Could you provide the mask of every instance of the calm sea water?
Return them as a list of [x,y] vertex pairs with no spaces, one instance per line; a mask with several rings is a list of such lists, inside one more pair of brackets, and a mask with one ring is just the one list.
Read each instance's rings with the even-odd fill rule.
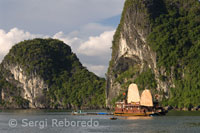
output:
[[110,117],[114,117],[108,115],[95,116],[97,115],[77,116],[71,115],[71,113],[66,111],[49,111],[27,110],[19,110],[17,111],[0,111],[0,133],[58,133],[62,133],[93,132],[121,132],[144,133],[200,133],[200,112],[170,112],[167,116],[157,117],[120,117],[116,120],[110,120]]

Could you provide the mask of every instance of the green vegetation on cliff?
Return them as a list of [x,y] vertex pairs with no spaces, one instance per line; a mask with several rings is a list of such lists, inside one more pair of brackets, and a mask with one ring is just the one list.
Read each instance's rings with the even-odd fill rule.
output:
[[[3,59],[2,65],[12,65],[16,66],[17,65],[21,67],[27,76],[33,75],[37,75],[41,77],[45,82],[48,86],[48,90],[44,90],[45,97],[36,99],[39,101],[45,102],[47,109],[48,107],[55,108],[59,107],[64,108],[70,108],[85,107],[92,108],[105,107],[105,79],[97,77],[96,75],[89,71],[84,67],[82,65],[74,53],[72,53],[71,48],[65,44],[61,41],[54,39],[32,39],[34,40],[29,40],[21,42],[12,47],[8,55]],[[23,100],[16,96],[18,104]],[[1,69],[4,76],[6,76],[4,69]],[[5,79],[4,81],[3,85],[5,83]]]
[[166,13],[162,14],[154,19],[152,21],[153,30],[150,34],[148,38],[148,42],[153,50],[157,53],[157,66],[159,67],[163,66],[166,68],[167,74],[173,73],[174,77],[174,81],[175,87],[170,89],[170,98],[168,104],[177,107],[181,108],[185,107],[189,108],[193,106],[198,106],[200,102],[200,2],[197,0],[179,0],[173,1],[167,0],[165,1],[166,9]]

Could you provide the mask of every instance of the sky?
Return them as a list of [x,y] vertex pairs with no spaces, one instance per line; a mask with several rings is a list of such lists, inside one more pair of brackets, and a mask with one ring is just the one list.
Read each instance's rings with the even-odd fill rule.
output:
[[115,30],[119,23],[121,14],[125,0],[0,0],[0,62],[3,60],[4,56],[8,53],[10,48],[17,43],[24,40],[36,38],[49,38],[49,37],[62,40],[71,47],[73,52],[77,55],[83,65],[93,72],[99,76],[104,77],[108,67],[109,61],[111,57],[111,49],[112,41]]

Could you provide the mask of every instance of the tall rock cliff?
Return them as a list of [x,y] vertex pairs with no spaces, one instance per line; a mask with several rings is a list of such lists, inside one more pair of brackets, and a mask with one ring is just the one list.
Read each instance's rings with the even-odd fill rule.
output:
[[[112,107],[113,103],[124,98],[123,97],[122,93],[126,92],[129,84],[133,81],[139,85],[139,89],[142,90],[145,88],[151,89],[155,99],[161,101],[165,101],[165,105],[170,104],[177,107],[190,106],[197,106],[197,102],[191,102],[184,104],[174,99],[178,99],[174,94],[178,92],[181,98],[184,94],[179,91],[190,88],[184,88],[184,80],[189,82],[189,79],[184,79],[184,71],[193,69],[186,65],[189,63],[185,61],[190,55],[193,46],[196,47],[199,45],[200,24],[199,20],[200,5],[198,0],[175,0],[177,1],[169,0],[126,0],[120,23],[114,36],[112,51],[112,59],[111,59],[107,75],[107,88],[106,92],[107,100],[107,106]],[[200,96],[199,89],[198,91],[198,97]],[[193,89],[197,92],[197,87]],[[200,69],[199,68],[196,74],[198,74]],[[195,29],[195,33],[191,32]],[[181,54],[185,51],[185,55]],[[197,18],[192,18],[193,15]],[[182,82],[178,84],[179,80]],[[178,90],[176,92],[172,90]],[[187,38],[187,40],[183,39]],[[198,56],[197,50],[196,52]]]
[[5,57],[0,66],[0,88],[1,96],[0,103],[2,107],[7,108],[69,108],[67,109],[76,108],[100,108],[104,107],[105,103],[105,80],[88,71],[85,67],[83,67],[76,55],[72,52],[70,47],[61,41],[53,39],[34,39],[21,42],[12,47],[8,54]]

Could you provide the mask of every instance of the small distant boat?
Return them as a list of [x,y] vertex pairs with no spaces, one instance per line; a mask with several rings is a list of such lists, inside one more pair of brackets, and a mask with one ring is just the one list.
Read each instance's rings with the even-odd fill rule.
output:
[[115,117],[111,117],[110,120],[117,120],[117,118]]
[[72,111],[72,115],[86,115],[86,113],[85,113],[80,110],[76,111]]
[[72,115],[113,115],[113,113],[107,112],[83,112],[80,110],[76,111],[72,111]]
[[113,115],[113,113],[107,112],[98,112],[97,115]]
[[151,114],[148,116],[153,117],[159,116],[159,114],[157,113],[153,113],[155,114]]

